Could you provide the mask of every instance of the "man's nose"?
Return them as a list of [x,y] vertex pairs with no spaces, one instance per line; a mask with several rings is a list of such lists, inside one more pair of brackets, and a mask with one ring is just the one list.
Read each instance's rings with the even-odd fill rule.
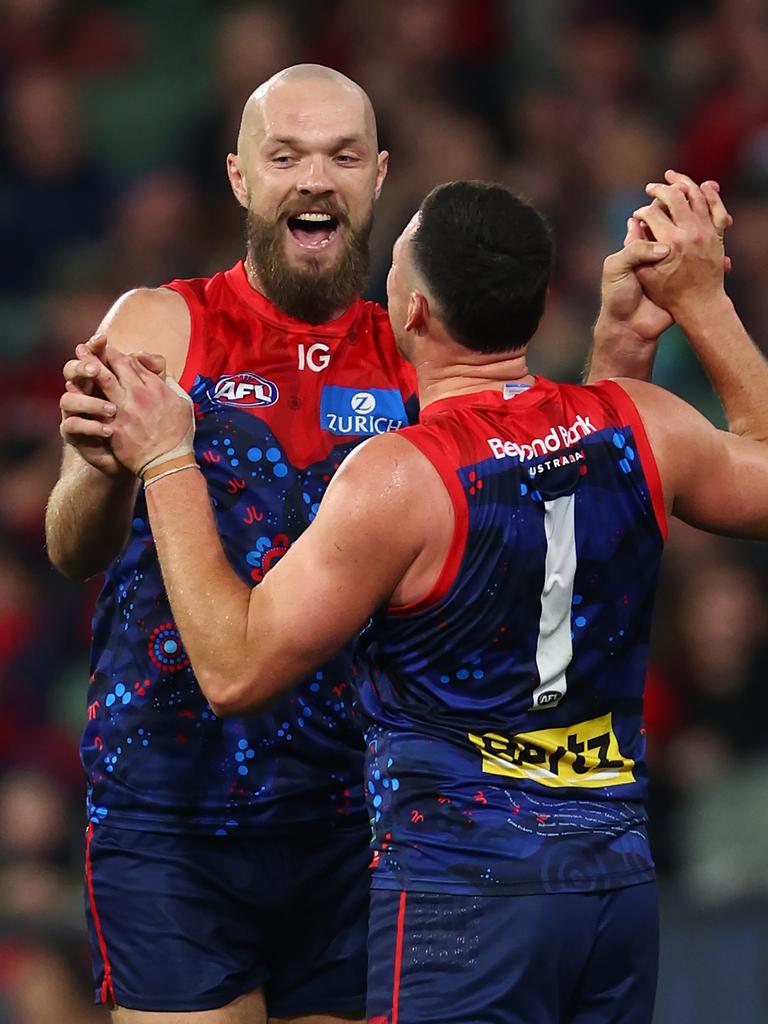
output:
[[318,155],[307,159],[302,168],[302,172],[297,181],[297,190],[304,195],[316,195],[334,191],[334,184],[328,172],[327,159]]

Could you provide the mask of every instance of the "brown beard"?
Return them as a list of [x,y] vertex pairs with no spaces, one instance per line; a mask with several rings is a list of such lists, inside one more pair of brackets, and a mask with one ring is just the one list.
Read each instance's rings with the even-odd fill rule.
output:
[[369,252],[368,241],[372,227],[373,215],[372,209],[358,229],[353,229],[346,219],[339,218],[339,229],[348,228],[335,264],[327,269],[321,269],[318,259],[309,258],[302,267],[291,266],[286,259],[282,234],[283,220],[273,221],[259,216],[249,209],[246,220],[247,251],[251,265],[257,274],[260,289],[276,306],[292,317],[313,324],[325,323],[351,305],[360,295],[365,284],[369,265]]

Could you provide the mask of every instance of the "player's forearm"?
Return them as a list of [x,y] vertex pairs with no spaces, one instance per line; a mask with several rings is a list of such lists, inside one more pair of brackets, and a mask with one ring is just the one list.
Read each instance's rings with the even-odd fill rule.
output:
[[650,381],[656,349],[655,341],[643,338],[622,324],[612,319],[599,316],[593,330],[592,345],[583,376],[585,384],[614,377],[626,377],[634,379]]
[[222,715],[239,712],[247,680],[256,666],[248,649],[248,626],[250,602],[253,589],[241,580],[230,565],[220,541],[204,476],[196,469],[190,469],[157,480],[146,489],[147,506],[153,535],[167,593],[175,621],[199,684],[214,711]]
[[730,299],[723,291],[707,302],[689,303],[675,311],[676,320],[687,336],[723,405],[730,432],[761,441],[768,441],[768,362],[749,336]]
[[129,534],[138,483],[131,476],[109,477],[78,458],[58,482],[51,493],[46,511],[46,543],[50,561],[61,572],[70,578],[83,580],[104,571],[124,549]]

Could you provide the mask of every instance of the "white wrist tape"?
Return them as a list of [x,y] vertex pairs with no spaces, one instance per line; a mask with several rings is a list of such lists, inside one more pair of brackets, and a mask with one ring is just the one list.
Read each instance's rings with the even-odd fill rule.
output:
[[[195,425],[194,406],[190,397],[171,376],[165,379],[165,385],[189,403],[190,421],[189,428],[183,439],[172,449],[151,459],[139,469],[138,476],[146,483],[148,474],[150,479],[157,479],[159,467],[169,462],[177,463],[175,468],[179,469],[194,464],[194,445]],[[178,464],[178,460],[184,460],[184,466]],[[188,461],[188,456],[192,456],[192,462]]]

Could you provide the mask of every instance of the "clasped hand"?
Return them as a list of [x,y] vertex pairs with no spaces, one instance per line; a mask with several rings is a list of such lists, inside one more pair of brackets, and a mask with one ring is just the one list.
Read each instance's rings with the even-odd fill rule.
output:
[[88,462],[110,475],[125,471],[141,476],[146,467],[166,455],[191,451],[195,427],[194,408],[190,399],[173,380],[165,378],[165,360],[161,357],[147,354],[127,355],[110,346],[104,337],[96,337],[87,345],[77,345],[74,359],[65,364],[64,373],[66,390],[60,401],[62,416],[60,431],[64,440],[76,447]]

